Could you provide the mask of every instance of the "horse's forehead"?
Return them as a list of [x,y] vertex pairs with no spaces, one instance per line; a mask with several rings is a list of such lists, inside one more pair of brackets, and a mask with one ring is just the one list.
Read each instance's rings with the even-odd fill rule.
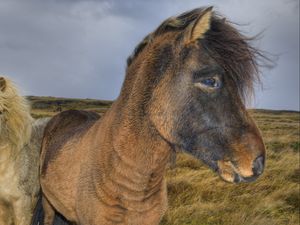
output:
[[182,40],[178,37],[182,37],[181,36],[180,32],[176,31],[171,31],[173,32],[168,32],[152,37],[150,43],[155,43],[159,45],[162,45],[169,44],[173,46],[173,48],[178,48],[180,45],[180,40]]
[[179,49],[178,57],[177,57],[180,62],[185,65],[185,68],[190,68],[188,69],[195,70],[200,69],[205,66],[211,67],[215,66],[219,66],[215,59],[209,55],[205,48],[204,49],[200,42],[185,48]]

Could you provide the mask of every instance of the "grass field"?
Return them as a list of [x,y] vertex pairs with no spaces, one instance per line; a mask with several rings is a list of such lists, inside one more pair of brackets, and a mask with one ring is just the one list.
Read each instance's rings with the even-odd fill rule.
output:
[[33,117],[37,118],[49,116],[52,116],[56,114],[61,111],[71,109],[77,109],[92,110],[102,114],[111,106],[112,102],[112,101],[99,100],[91,99],[78,99],[62,98],[46,97],[42,97],[28,96],[27,99],[31,102],[32,108],[32,113]]
[[[182,153],[178,154],[175,168],[168,170],[166,175],[168,183],[168,188],[169,208],[161,224],[162,225],[283,225],[296,225],[300,224],[299,218],[300,208],[300,195],[299,190],[300,186],[299,149],[300,145],[299,134],[300,112],[263,110],[250,110],[262,132],[267,149],[267,155],[266,168],[263,176],[253,183],[243,184],[227,184],[200,162],[187,155]],[[59,106],[62,110],[69,109],[80,109],[95,110],[100,113],[104,113],[110,106],[111,102],[107,101],[68,99],[59,99],[48,97],[28,97],[32,101],[33,109],[33,117],[51,116],[57,113]]]

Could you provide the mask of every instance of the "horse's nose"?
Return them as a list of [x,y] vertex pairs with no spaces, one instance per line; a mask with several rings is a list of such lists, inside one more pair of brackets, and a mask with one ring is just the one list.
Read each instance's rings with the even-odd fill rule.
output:
[[260,156],[256,158],[253,163],[253,169],[252,167],[253,172],[253,176],[258,176],[262,174],[264,169],[265,160],[264,156]]
[[252,182],[254,181],[263,173],[265,161],[265,157],[263,156],[259,156],[254,160],[252,169],[253,173],[253,175],[249,177],[243,177],[237,174],[236,175],[234,180],[236,183],[243,182]]

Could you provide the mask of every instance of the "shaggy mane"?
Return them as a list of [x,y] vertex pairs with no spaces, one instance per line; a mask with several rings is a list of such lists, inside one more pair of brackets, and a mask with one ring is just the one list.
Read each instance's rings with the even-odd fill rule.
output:
[[[258,69],[259,61],[260,60],[268,59],[257,49],[251,45],[251,41],[255,40],[255,38],[248,38],[241,34],[237,29],[233,27],[232,23],[227,21],[222,17],[215,13],[213,13],[210,30],[205,34],[205,38],[200,40],[201,44],[216,61],[225,70],[227,75],[235,82],[241,96],[244,98],[249,95],[253,95],[254,83],[260,83],[260,74]],[[138,44],[131,56],[127,60],[127,66],[130,66],[131,64],[143,49],[156,37],[167,32],[174,31],[180,31],[184,32],[188,25],[192,23],[201,15],[205,8],[196,8],[196,9],[186,12],[176,17],[172,17],[164,21],[156,30],[145,37],[142,42]]]
[[0,147],[8,145],[15,148],[20,149],[25,145],[29,143],[31,135],[32,129],[32,122],[33,120],[30,114],[30,108],[29,104],[25,98],[19,95],[17,89],[13,83],[9,79],[5,78],[6,83],[6,87],[4,91],[0,91],[0,110],[2,113],[0,116]]

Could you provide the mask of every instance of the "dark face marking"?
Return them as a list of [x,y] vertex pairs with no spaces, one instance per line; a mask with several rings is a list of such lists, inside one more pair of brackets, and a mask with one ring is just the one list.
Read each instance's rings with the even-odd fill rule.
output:
[[[204,48],[200,44],[197,48],[186,47],[180,50],[178,56],[174,55],[174,62],[170,62],[173,66],[164,74],[159,74],[163,77],[158,85],[158,88],[164,87],[164,91],[157,91],[161,96],[152,95],[152,99],[157,99],[157,102],[151,102],[151,105],[160,105],[159,109],[155,110],[156,115],[152,122],[156,125],[157,130],[162,134],[165,133],[159,128],[162,126],[170,126],[169,137],[163,137],[176,146],[203,161],[214,170],[218,170],[218,161],[225,160],[232,161],[233,165],[238,160],[235,151],[232,147],[232,144],[238,141],[243,137],[257,128],[247,113],[235,82],[231,78],[227,71],[212,58]],[[164,59],[162,51],[158,58]],[[156,71],[163,72],[156,68],[152,68]],[[253,132],[259,137],[257,131]],[[164,108],[164,104],[168,106]]]
[[[187,102],[181,102],[181,112],[179,116],[179,121],[186,121],[178,125],[178,129],[174,133],[179,145],[182,149],[192,154],[197,158],[201,159],[215,170],[217,167],[216,161],[223,159],[226,155],[229,157],[229,144],[233,138],[238,133],[237,130],[243,127],[243,119],[239,115],[240,108],[233,102],[240,97],[229,92],[235,89],[226,81],[224,70],[206,54],[200,54],[190,50],[190,54],[186,56],[189,60],[198,62],[196,68],[190,69],[188,61],[182,63],[182,72],[186,77],[186,82],[189,83],[188,87],[185,91]],[[197,88],[195,84],[211,79],[217,79],[220,81],[217,88],[207,91],[205,86],[201,88]],[[203,52],[203,48],[198,50]]]
[[205,66],[199,70],[198,70],[194,72],[193,73],[193,77],[195,81],[198,77],[199,78],[209,77],[215,74],[222,75],[224,74],[224,71],[220,66],[216,65],[212,65],[208,66]]

